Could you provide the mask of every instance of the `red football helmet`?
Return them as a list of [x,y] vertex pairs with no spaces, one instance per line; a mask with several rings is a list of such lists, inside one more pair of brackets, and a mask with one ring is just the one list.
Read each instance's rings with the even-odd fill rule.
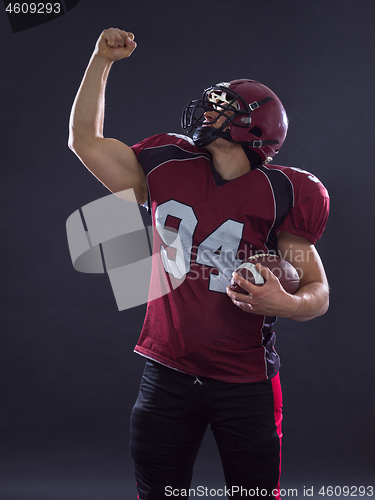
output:
[[[193,139],[198,147],[203,147],[212,142],[219,136],[231,141],[236,142],[249,147],[259,154],[263,160],[273,156],[278,152],[286,137],[288,126],[288,119],[284,108],[281,102],[274,92],[264,85],[256,81],[245,79],[239,79],[226,83],[220,83],[205,90],[201,99],[190,101],[184,109],[181,121],[183,129],[189,132],[193,132]],[[217,129],[203,125],[205,111],[213,109],[219,113],[212,124],[220,117],[224,115],[226,119],[221,127]],[[226,114],[229,110],[232,114]]]

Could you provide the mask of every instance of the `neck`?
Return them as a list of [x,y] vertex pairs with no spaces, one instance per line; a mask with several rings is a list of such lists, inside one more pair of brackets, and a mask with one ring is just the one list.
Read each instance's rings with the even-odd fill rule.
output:
[[251,165],[241,145],[230,142],[224,139],[219,138],[205,148],[210,151],[212,155],[213,165],[215,169],[223,179],[228,180],[234,179],[243,175],[251,170]]

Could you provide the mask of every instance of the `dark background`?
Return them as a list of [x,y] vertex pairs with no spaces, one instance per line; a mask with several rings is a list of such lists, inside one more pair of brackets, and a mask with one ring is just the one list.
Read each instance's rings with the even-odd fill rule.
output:
[[[0,500],[113,500],[136,498],[132,464],[128,449],[128,426],[130,411],[136,397],[144,360],[132,352],[142,324],[145,306],[119,312],[107,276],[77,273],[72,266],[66,239],[65,223],[70,213],[108,193],[67,148],[68,122],[71,105],[98,36],[104,28],[115,26],[134,32],[139,46],[130,59],[114,64],[108,85],[105,134],[131,144],[157,132],[179,131],[180,113],[188,100],[199,97],[202,89],[220,81],[242,78],[257,79],[276,91],[286,108],[290,121],[289,135],[275,163],[297,166],[315,173],[331,192],[332,208],[327,230],[317,246],[325,264],[331,287],[331,308],[325,316],[303,324],[281,319],[277,326],[284,400],[283,488],[297,488],[302,499],[304,487],[314,486],[315,499],[321,486],[375,486],[373,358],[374,346],[372,320],[373,307],[373,191],[374,95],[375,3],[371,0],[322,0],[311,2],[296,0],[219,0],[159,1],[81,0],[73,10],[51,22],[13,34],[5,12],[0,17],[2,74],[1,81],[1,181],[2,261],[0,380]],[[209,432],[199,454],[192,486],[224,487],[220,460]]]

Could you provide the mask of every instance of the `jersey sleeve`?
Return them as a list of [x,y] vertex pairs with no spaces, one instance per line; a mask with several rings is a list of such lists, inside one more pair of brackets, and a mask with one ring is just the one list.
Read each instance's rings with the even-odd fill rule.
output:
[[157,141],[158,136],[150,136],[152,137],[148,137],[134,145],[130,147],[135,153],[138,158],[140,154],[143,150],[154,146]]
[[187,151],[196,152],[196,148],[192,140],[188,137],[180,134],[170,133],[162,133],[147,138],[131,147],[140,162],[146,176],[154,167],[167,158],[166,153],[168,154],[168,146],[177,146]]
[[[166,134],[159,134],[152,136],[148,137],[136,144],[131,147],[141,165],[147,179],[147,176],[153,168],[153,163],[152,157],[156,155],[158,150],[158,146],[164,144]],[[148,199],[142,206],[150,213],[150,194],[148,182],[147,181]]]
[[[195,157],[198,153],[202,155],[196,147],[191,139],[184,135],[172,133],[162,133],[147,138],[131,147],[137,157],[147,179],[149,174],[159,166],[173,159],[183,159]],[[147,182],[148,194],[148,200],[144,206],[149,210],[151,196],[149,182]]]
[[320,181],[314,176],[308,172],[297,169],[290,169],[293,171],[291,177],[294,188],[294,201],[293,206],[276,231],[277,233],[284,231],[305,238],[313,244],[322,236],[328,219],[330,202],[328,191]]

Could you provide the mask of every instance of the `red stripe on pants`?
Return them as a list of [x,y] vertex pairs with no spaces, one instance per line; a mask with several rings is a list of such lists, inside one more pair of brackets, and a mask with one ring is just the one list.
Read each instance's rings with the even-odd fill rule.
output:
[[283,420],[282,409],[283,406],[282,401],[282,392],[280,380],[279,373],[271,379],[274,397],[274,411],[276,427],[280,442],[280,456],[279,475],[278,492],[275,496],[275,500],[280,500],[280,492],[279,494],[280,486],[281,464],[281,453],[282,435],[283,437],[282,430],[282,418]]

